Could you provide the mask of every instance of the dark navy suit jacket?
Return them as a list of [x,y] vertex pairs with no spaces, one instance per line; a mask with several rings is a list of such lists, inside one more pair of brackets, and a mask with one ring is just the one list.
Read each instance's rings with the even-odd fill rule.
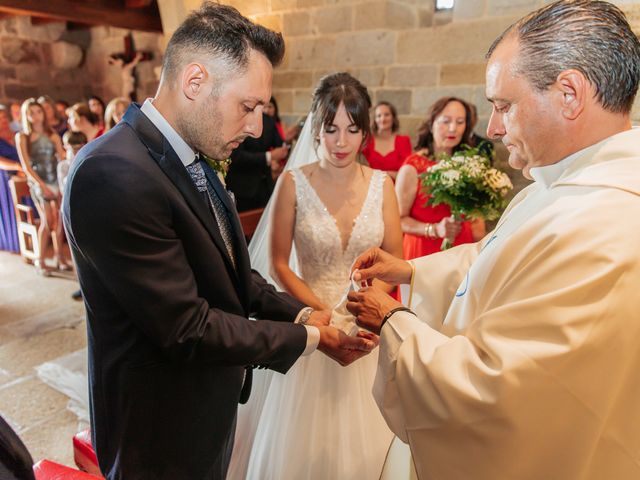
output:
[[250,268],[249,257],[235,210],[224,189],[220,190],[235,231],[237,269],[233,267],[213,215],[174,150],[136,104],[131,106],[119,125],[81,150],[71,169],[63,203],[64,219],[87,309],[90,397],[93,439],[102,472],[111,480],[120,479],[221,479],[225,477],[232,448],[236,413],[247,367],[261,366],[285,373],[306,348],[305,327],[291,323],[304,305],[286,294],[279,293]]

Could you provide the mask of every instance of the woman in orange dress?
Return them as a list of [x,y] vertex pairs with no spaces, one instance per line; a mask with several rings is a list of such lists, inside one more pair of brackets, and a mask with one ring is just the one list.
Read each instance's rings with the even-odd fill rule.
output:
[[404,160],[411,154],[411,142],[409,136],[406,136],[397,134],[399,127],[399,122],[396,109],[391,103],[383,101],[378,103],[374,110],[374,117],[372,123],[372,134],[362,152],[368,163],[371,168],[385,171],[394,181]]
[[452,240],[454,246],[479,240],[485,235],[485,226],[483,220],[457,222],[452,218],[450,207],[444,204],[435,205],[426,205],[429,196],[423,192],[420,175],[437,162],[436,158],[439,153],[452,154],[463,145],[472,145],[473,122],[471,108],[467,102],[454,97],[444,97],[435,102],[430,108],[426,119],[419,129],[415,153],[407,158],[398,172],[395,188],[399,203],[403,235],[403,255],[407,260],[438,252],[445,237]]

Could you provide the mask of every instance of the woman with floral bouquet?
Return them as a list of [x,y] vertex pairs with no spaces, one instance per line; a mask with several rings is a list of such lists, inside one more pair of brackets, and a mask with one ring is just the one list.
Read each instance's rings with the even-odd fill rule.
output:
[[427,205],[430,196],[424,193],[420,176],[430,167],[436,164],[439,156],[443,154],[450,156],[461,149],[463,145],[472,146],[473,125],[471,108],[467,102],[454,97],[442,97],[429,108],[427,118],[420,128],[415,153],[407,158],[398,172],[395,187],[398,199],[403,233],[403,257],[408,260],[440,251],[444,238],[455,245],[477,241],[485,235],[485,225],[482,219],[470,221],[456,221],[452,216],[451,208],[447,204]]

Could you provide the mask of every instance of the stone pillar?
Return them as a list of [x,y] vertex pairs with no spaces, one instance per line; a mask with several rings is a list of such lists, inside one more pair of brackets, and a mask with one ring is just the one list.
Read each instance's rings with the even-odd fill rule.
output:
[[163,53],[170,38],[173,33],[186,17],[189,12],[200,7],[202,0],[158,0],[158,5],[160,13],[164,35],[160,42],[160,47]]

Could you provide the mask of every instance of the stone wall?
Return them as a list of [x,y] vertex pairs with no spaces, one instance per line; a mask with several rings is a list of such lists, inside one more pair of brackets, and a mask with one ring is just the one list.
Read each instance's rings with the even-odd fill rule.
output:
[[[232,5],[261,24],[283,33],[288,48],[284,63],[275,71],[273,89],[285,121],[290,123],[305,115],[310,107],[312,89],[320,77],[329,72],[348,71],[368,86],[374,102],[387,99],[396,106],[400,115],[401,131],[415,138],[415,132],[428,107],[440,97],[454,95],[473,102],[478,107],[479,119],[476,131],[484,137],[490,113],[490,104],[486,101],[484,87],[485,53],[495,38],[521,16],[550,2],[546,0],[456,0],[454,10],[435,12],[434,0],[226,0]],[[640,34],[640,0],[614,0],[627,14],[636,32]],[[506,151],[498,144],[497,164],[509,172],[518,190],[524,183],[522,176],[510,170],[505,163]],[[640,124],[640,97],[634,110],[634,120]]]
[[[124,51],[124,37],[129,31],[110,27],[95,27],[88,29],[68,31],[65,23],[50,23],[42,25],[32,25],[29,17],[11,17],[0,20],[0,102],[21,101],[27,98],[47,94],[56,99],[62,99],[71,103],[83,100],[92,94],[97,94],[106,101],[120,94],[121,82],[119,68],[108,64],[108,55]],[[147,50],[154,53],[154,61],[141,63],[137,69],[139,98],[155,93],[157,83],[153,68],[160,64],[161,56],[159,46],[162,35],[144,32],[134,32],[134,42],[137,50]],[[61,68],[58,52],[59,42],[66,42],[65,47],[71,51],[76,50],[81,53],[81,64],[71,68]]]
[[[484,91],[484,54],[494,39],[508,26],[523,15],[549,2],[545,0],[456,0],[453,11],[434,12],[434,0],[227,0],[232,5],[261,24],[283,33],[287,44],[287,54],[283,65],[277,69],[274,79],[274,93],[284,114],[290,119],[304,115],[308,110],[313,87],[321,76],[329,72],[345,70],[355,75],[369,87],[374,101],[387,100],[395,104],[401,116],[401,127],[405,133],[413,135],[428,106],[441,96],[456,95],[471,101],[478,106],[480,117],[478,132],[485,130],[490,110]],[[636,31],[640,34],[640,0],[613,0],[627,12]],[[640,101],[634,112],[634,118],[640,122]]]

